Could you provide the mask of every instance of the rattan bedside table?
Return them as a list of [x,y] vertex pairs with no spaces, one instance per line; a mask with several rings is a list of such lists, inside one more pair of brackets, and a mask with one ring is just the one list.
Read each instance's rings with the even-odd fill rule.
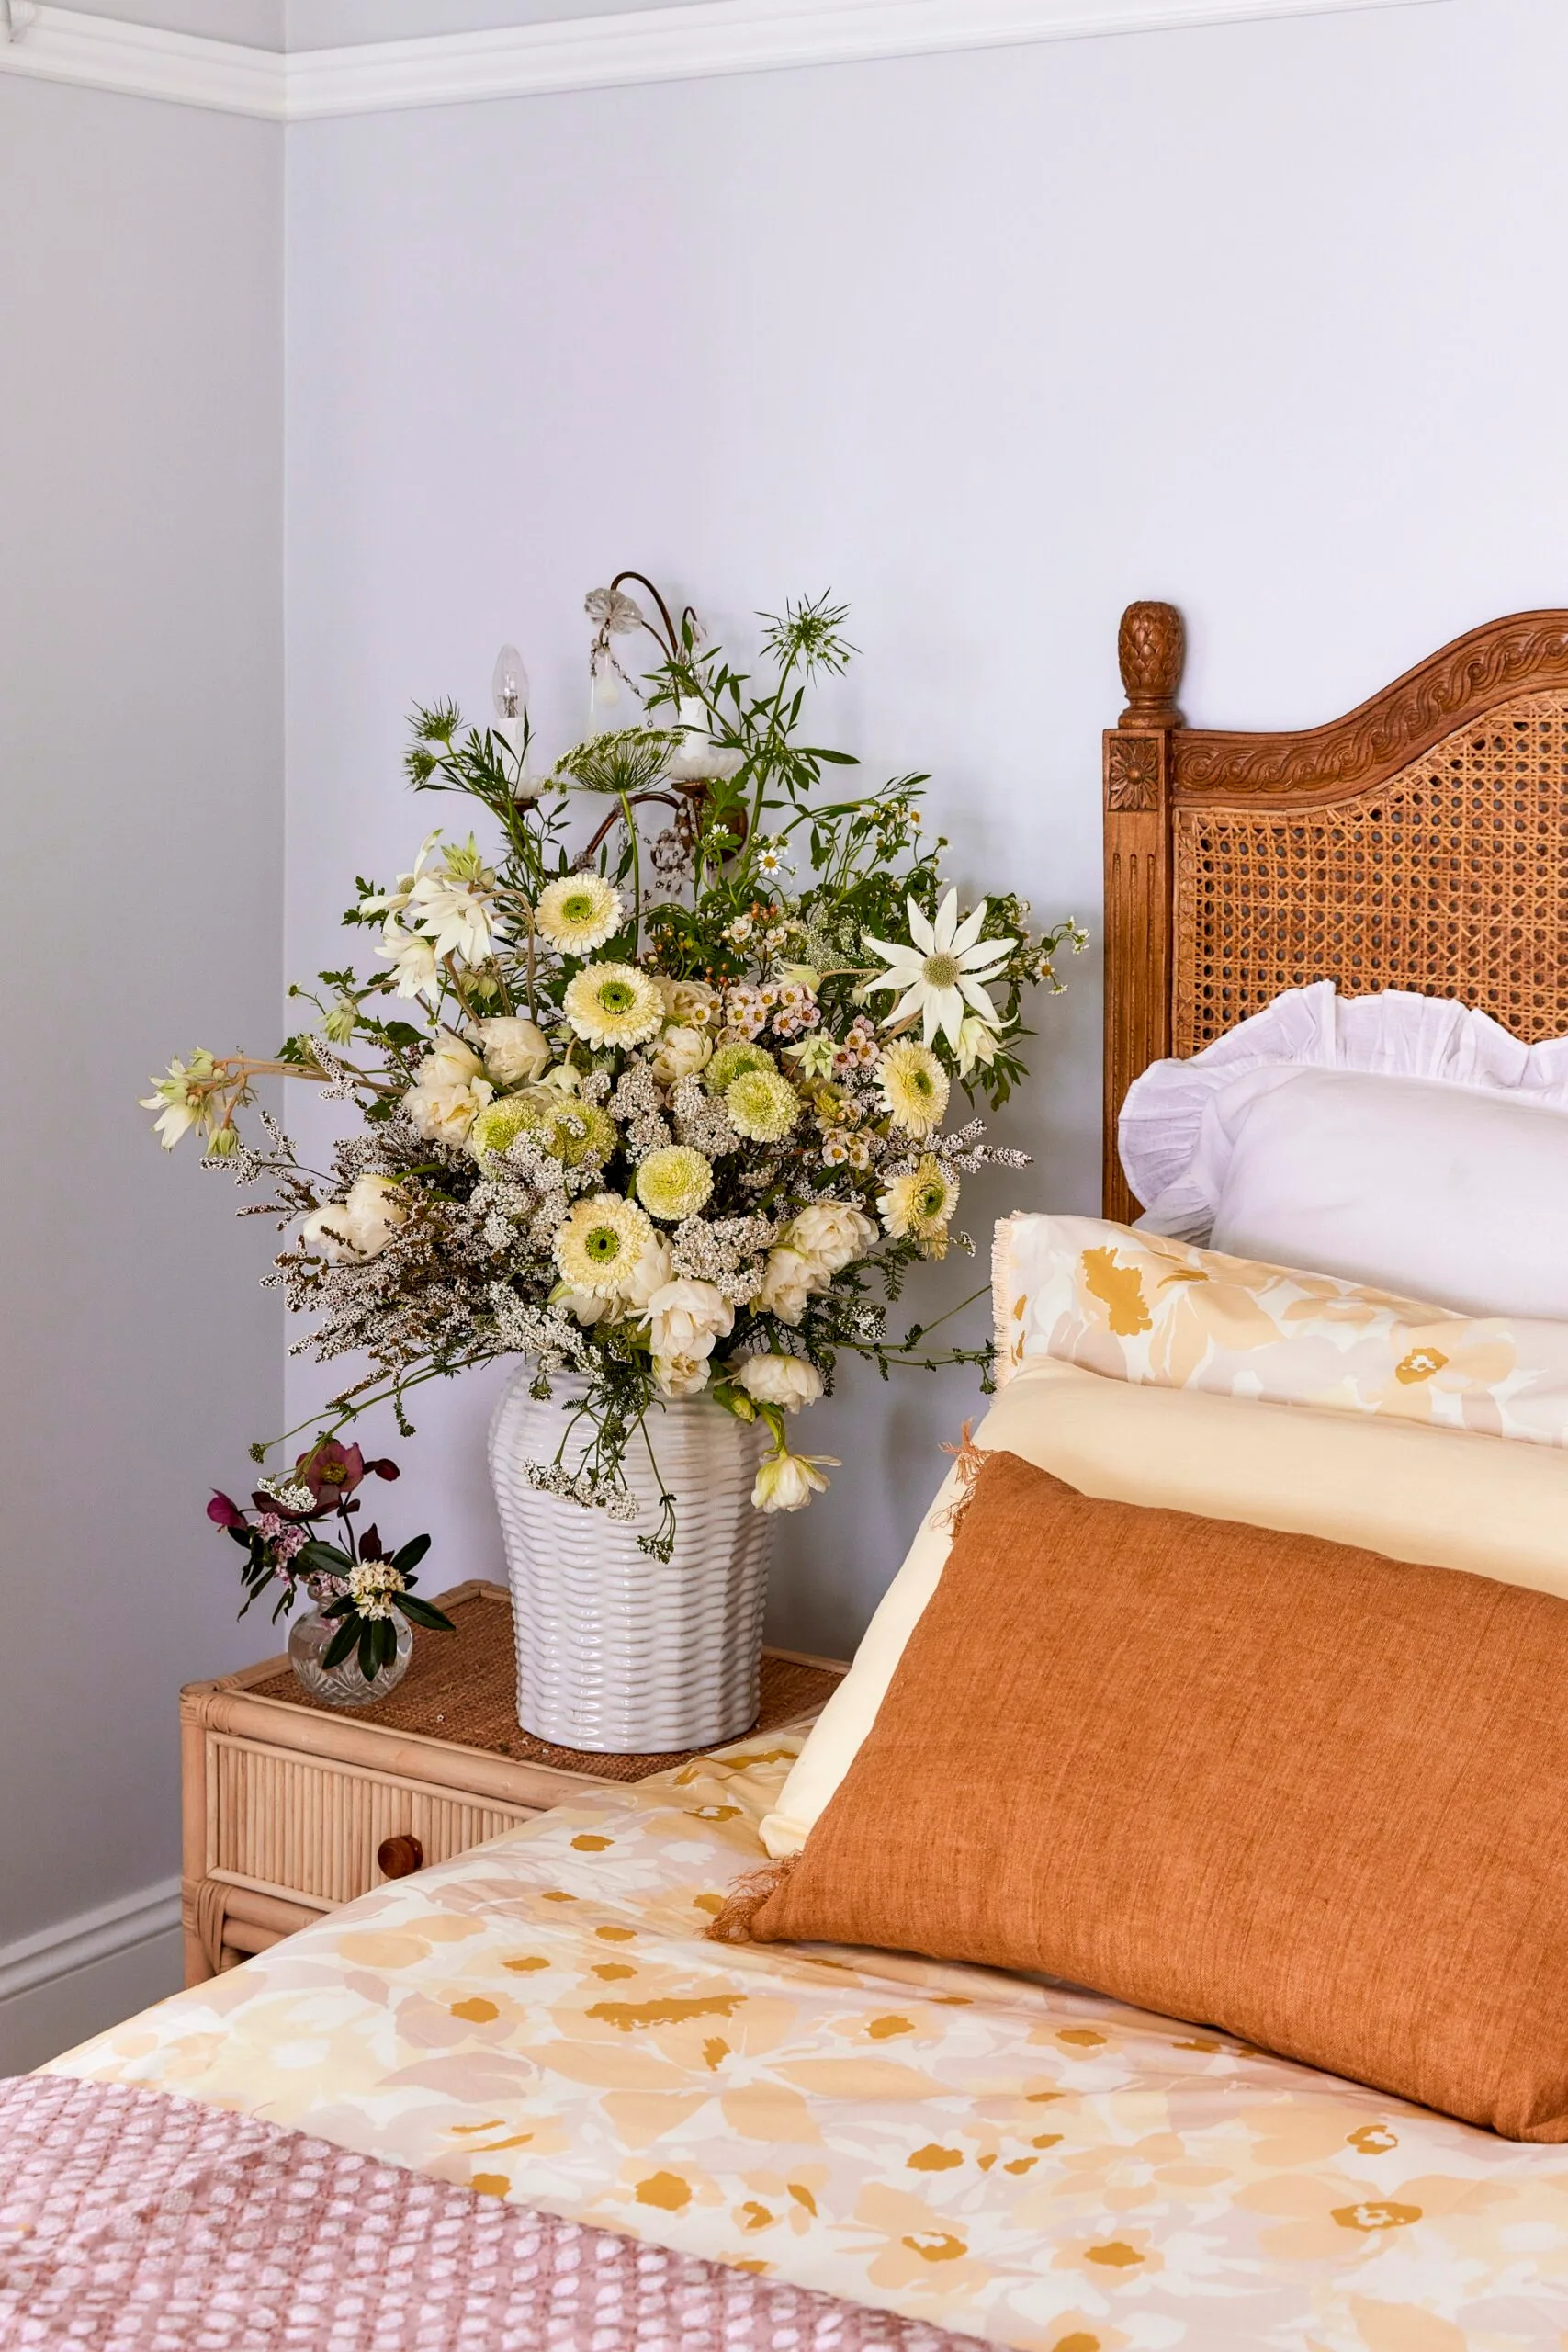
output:
[[[517,1726],[511,1599],[501,1586],[469,1581],[439,1597],[458,1629],[453,1635],[420,1634],[406,1679],[388,1698],[359,1713],[330,1709],[306,1697],[285,1658],[275,1658],[218,1680],[190,1685],[181,1694],[183,1836],[182,1904],[186,1984],[199,1983],[380,1883],[494,1838],[588,1786],[632,1781],[684,1759],[682,1756],[609,1757],[562,1750],[534,1739]],[[809,1724],[845,1670],[842,1664],[771,1649],[763,1654],[760,1731]]]

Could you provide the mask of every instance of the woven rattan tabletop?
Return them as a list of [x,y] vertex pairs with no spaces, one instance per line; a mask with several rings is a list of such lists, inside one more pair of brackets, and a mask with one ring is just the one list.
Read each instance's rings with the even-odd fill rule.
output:
[[[534,1737],[519,1726],[515,1712],[516,1684],[510,1599],[501,1587],[468,1587],[441,1600],[457,1628],[456,1634],[418,1633],[409,1670],[399,1687],[386,1698],[355,1713],[355,1722],[394,1734],[439,1739],[529,1763],[604,1779],[635,1781],[702,1751],[620,1756],[569,1750]],[[823,1705],[843,1671],[830,1665],[764,1651],[761,1665],[761,1705],[753,1731],[776,1729]],[[247,1685],[253,1696],[329,1715],[339,1713],[307,1696],[289,1668]]]

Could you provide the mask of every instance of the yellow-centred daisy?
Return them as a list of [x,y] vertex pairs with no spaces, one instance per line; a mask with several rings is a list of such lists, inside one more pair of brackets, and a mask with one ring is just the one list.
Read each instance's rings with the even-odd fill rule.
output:
[[591,1046],[630,1047],[645,1042],[660,1030],[663,1018],[662,1000],[652,981],[636,966],[611,962],[590,964],[573,977],[563,993],[563,1012],[575,1033]]
[[577,1202],[553,1238],[552,1252],[562,1279],[572,1291],[604,1298],[614,1297],[630,1282],[643,1255],[655,1237],[649,1220],[637,1204],[615,1194],[604,1193]]
[[908,1040],[890,1045],[882,1056],[876,1073],[878,1086],[894,1125],[912,1135],[924,1135],[940,1123],[947,1106],[951,1081],[931,1048]]
[[946,1253],[949,1225],[957,1204],[959,1190],[958,1181],[945,1171],[936,1159],[927,1154],[910,1172],[893,1179],[876,1202],[886,1232],[894,1238],[915,1238],[927,1257],[940,1257]]
[[604,877],[592,874],[564,876],[546,886],[535,909],[535,926],[545,939],[566,954],[586,958],[615,934],[625,921],[625,904],[619,890]]

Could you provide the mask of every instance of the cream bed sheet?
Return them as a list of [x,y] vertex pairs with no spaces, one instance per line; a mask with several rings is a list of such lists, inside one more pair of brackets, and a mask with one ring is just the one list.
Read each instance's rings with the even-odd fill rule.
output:
[[1199,2031],[1058,1986],[898,1956],[708,1945],[701,1931],[737,1873],[763,1858],[757,1833],[800,1743],[780,1737],[553,1813],[509,1838],[372,1894],[241,1969],[165,2003],[54,2063],[51,2073],[155,2086],[300,2129],[442,2178],[1034,2352],[1539,2352],[1568,2345],[1568,2152],[1518,2146]]

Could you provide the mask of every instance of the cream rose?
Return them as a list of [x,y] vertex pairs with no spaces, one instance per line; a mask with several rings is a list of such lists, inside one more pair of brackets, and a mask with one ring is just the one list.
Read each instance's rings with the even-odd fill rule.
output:
[[710,1038],[702,1031],[694,1027],[677,1025],[665,1030],[654,1051],[651,1066],[654,1077],[661,1086],[671,1088],[682,1079],[697,1075],[712,1057],[714,1048]]
[[734,1324],[734,1309],[713,1283],[689,1279],[679,1279],[666,1283],[648,1301],[653,1354],[657,1358],[705,1359],[711,1354],[716,1338],[728,1335]]
[[495,1081],[509,1086],[539,1080],[549,1065],[552,1048],[541,1029],[531,1019],[503,1016],[485,1019],[478,1026],[485,1069]]
[[355,1180],[344,1201],[320,1208],[306,1220],[300,1235],[307,1246],[320,1249],[332,1263],[370,1259],[383,1251],[410,1214],[400,1185],[388,1178],[373,1174],[362,1174]]
[[705,1357],[655,1354],[652,1367],[660,1395],[669,1400],[698,1395],[706,1385],[709,1375],[709,1365]]
[[816,1367],[801,1357],[771,1353],[747,1357],[731,1374],[737,1384],[760,1403],[773,1405],[792,1413],[817,1401],[823,1394],[823,1382]]
[[419,1135],[460,1148],[466,1142],[477,1114],[493,1096],[494,1087],[486,1078],[480,1058],[462,1041],[448,1035],[420,1065],[414,1083],[404,1099],[406,1110]]
[[618,1305],[635,1318],[646,1313],[655,1294],[672,1282],[673,1263],[669,1247],[661,1237],[655,1235],[647,1243],[633,1272],[618,1295]]
[[828,1286],[816,1263],[793,1248],[779,1246],[769,1250],[755,1304],[792,1327],[800,1325],[810,1295]]
[[852,1205],[839,1202],[819,1202],[798,1212],[783,1238],[786,1246],[810,1261],[828,1279],[865,1256],[878,1238],[878,1227],[871,1217]]

